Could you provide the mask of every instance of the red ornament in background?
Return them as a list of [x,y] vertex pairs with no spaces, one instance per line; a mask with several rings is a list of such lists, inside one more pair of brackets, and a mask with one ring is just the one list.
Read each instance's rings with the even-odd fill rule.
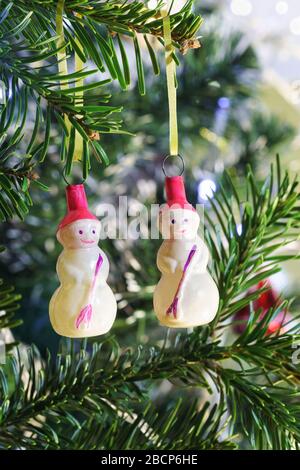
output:
[[[268,287],[269,288],[258,297],[253,303],[254,312],[262,308],[262,312],[260,318],[261,319],[265,316],[269,309],[279,304],[281,300],[280,296],[276,293],[271,284],[268,280],[265,281],[260,281],[255,288],[253,288],[247,293],[251,293],[264,287]],[[270,321],[266,334],[271,334],[280,331],[285,332],[285,327],[283,326],[290,318],[289,313],[284,309],[274,318]],[[246,327],[250,314],[250,305],[248,305],[242,309],[235,314],[234,319],[235,323],[233,327],[235,333],[239,334],[243,333]]]

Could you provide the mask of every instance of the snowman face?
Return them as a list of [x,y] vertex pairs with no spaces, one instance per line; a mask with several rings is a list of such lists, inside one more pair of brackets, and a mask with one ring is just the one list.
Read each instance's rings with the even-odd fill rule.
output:
[[180,208],[176,209],[168,209],[164,210],[160,213],[159,220],[159,227],[160,231],[165,239],[187,239],[185,240],[192,239],[196,237],[200,221],[199,215],[195,211]]
[[57,236],[58,240],[64,247],[68,249],[85,248],[90,248],[97,245],[99,241],[101,224],[99,220],[93,219],[83,219],[74,222],[70,224],[58,231]]

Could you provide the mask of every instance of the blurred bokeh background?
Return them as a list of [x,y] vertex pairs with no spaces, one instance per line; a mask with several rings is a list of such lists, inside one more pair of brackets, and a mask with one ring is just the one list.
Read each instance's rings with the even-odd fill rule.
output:
[[[182,57],[178,72],[178,115],[180,134],[180,150],[186,161],[186,181],[188,196],[191,202],[205,203],[205,210],[210,211],[208,198],[218,187],[218,181],[224,169],[228,170],[235,179],[237,187],[243,194],[243,180],[246,164],[251,164],[259,181],[268,174],[270,162],[274,160],[276,153],[280,153],[282,165],[293,173],[299,172],[300,128],[300,78],[299,71],[300,49],[300,21],[298,1],[254,0],[228,0],[208,1],[195,1],[195,7],[203,16],[205,21],[201,31],[201,48]],[[55,266],[61,248],[55,238],[56,227],[65,212],[64,184],[57,145],[61,137],[53,122],[52,133],[52,144],[46,160],[39,170],[40,181],[50,187],[48,192],[34,186],[31,192],[34,204],[25,222],[13,221],[2,227],[0,244],[7,248],[1,255],[0,277],[16,286],[23,299],[18,313],[24,324],[15,330],[15,335],[25,343],[36,343],[44,352],[46,348],[56,351],[59,339],[52,330],[48,316],[48,302],[58,283]],[[124,105],[124,126],[133,136],[102,136],[101,140],[112,162],[107,169],[94,160],[91,175],[85,184],[91,209],[97,212],[98,202],[111,202],[117,205],[119,196],[126,194],[133,209],[142,204],[160,203],[164,201],[162,163],[168,148],[168,113],[163,55],[161,51],[161,76],[154,77],[150,64],[145,60],[147,87],[146,97],[140,97],[134,79],[129,92],[122,92],[116,84],[111,86],[114,105]],[[165,329],[157,325],[152,309],[152,293],[159,276],[156,266],[156,253],[160,240],[103,240],[102,247],[109,255],[111,264],[110,283],[118,299],[119,314],[113,330],[122,344],[154,342],[161,341]],[[271,280],[275,289],[288,298],[300,292],[299,261],[283,264],[283,271]],[[74,181],[80,178],[80,165],[74,171]],[[294,245],[286,248],[299,252],[299,245]],[[33,126],[29,113],[28,130]]]

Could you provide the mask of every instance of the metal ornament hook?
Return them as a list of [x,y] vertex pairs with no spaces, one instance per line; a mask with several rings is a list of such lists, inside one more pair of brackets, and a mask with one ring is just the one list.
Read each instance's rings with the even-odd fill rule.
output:
[[76,183],[70,183],[67,179],[65,169],[66,171],[66,164],[63,169],[62,175],[64,180],[68,187],[69,186],[73,184],[81,184],[85,183],[86,179],[87,178],[82,178],[80,182]]
[[[164,159],[162,164],[162,168],[163,172],[166,177],[178,176],[182,176],[182,173],[183,175],[185,169],[185,165],[183,157],[179,154],[175,155],[167,155]],[[170,159],[172,159],[171,161],[175,162],[174,161],[175,158],[178,158],[181,164],[181,169],[179,168],[180,171],[178,175],[176,175],[168,174],[166,166],[167,161]]]

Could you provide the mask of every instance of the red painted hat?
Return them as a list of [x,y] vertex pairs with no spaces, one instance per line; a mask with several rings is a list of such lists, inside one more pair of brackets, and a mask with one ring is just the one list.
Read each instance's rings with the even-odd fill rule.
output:
[[166,177],[165,182],[166,195],[167,201],[167,206],[175,208],[173,209],[179,208],[183,208],[183,209],[195,211],[196,209],[187,201],[186,196],[184,182],[182,176],[173,176],[171,177]]
[[88,205],[84,187],[82,183],[78,185],[68,185],[66,189],[67,213],[58,226],[58,230],[59,230],[76,221],[84,219],[89,219],[98,220],[96,216],[91,213],[88,208]]

